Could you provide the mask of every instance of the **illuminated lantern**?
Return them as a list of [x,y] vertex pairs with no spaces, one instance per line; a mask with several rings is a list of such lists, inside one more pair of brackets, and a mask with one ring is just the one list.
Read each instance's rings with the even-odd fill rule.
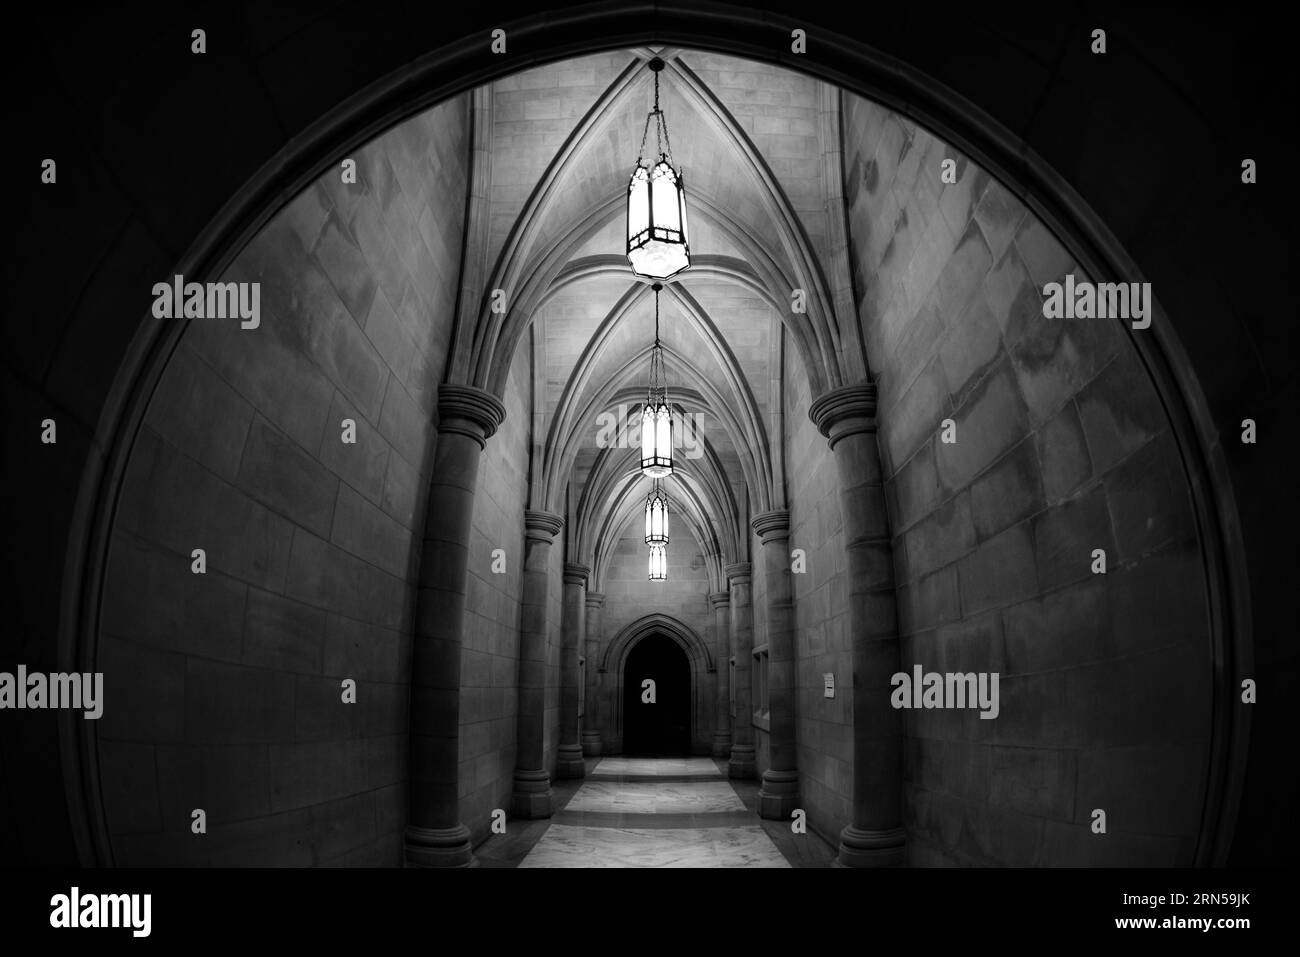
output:
[[667,399],[663,352],[659,337],[659,293],[662,287],[657,282],[654,286],[655,296],[655,340],[651,351],[650,376],[646,402],[643,409],[641,427],[641,471],[650,478],[661,478],[671,474],[673,467],[672,453],[673,445],[672,413]]
[[[636,166],[631,176],[628,189],[627,228],[627,258],[635,275],[651,280],[664,281],[689,268],[690,260],[682,172],[673,165],[666,121],[659,105],[659,75],[665,63],[657,56],[649,64],[654,74],[655,92],[654,109],[648,114]],[[653,164],[645,158],[645,148],[652,121],[656,130],[656,147]]]
[[665,581],[667,574],[667,545],[651,545],[649,555],[649,581]]
[[667,545],[669,541],[668,530],[669,502],[660,485],[659,481],[655,480],[653,490],[647,498],[645,509],[645,543],[652,545]]

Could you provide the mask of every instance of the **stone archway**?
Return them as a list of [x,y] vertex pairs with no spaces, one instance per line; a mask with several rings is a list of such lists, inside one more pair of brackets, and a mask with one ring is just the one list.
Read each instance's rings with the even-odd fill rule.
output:
[[[280,205],[314,179],[345,147],[364,142],[389,125],[476,83],[520,69],[517,62],[494,64],[476,37],[428,55],[351,100],[287,148],[249,183],[191,248],[174,271],[198,280],[218,276],[241,246],[273,215]],[[924,75],[845,40],[813,48],[793,66],[915,116],[1004,181],[1019,186],[1033,210],[1060,235],[1084,263],[1122,264],[1129,268],[1089,270],[1137,275],[1128,256],[1081,199],[1017,138]],[[121,489],[122,475],[149,398],[184,326],[146,326],[128,354],[99,424],[95,445],[104,452],[87,463],[78,513],[70,534],[59,656],[63,670],[93,670],[111,517]],[[1149,370],[1173,416],[1204,539],[1205,571],[1214,595],[1214,661],[1218,699],[1230,701],[1234,673],[1250,663],[1249,602],[1235,505],[1204,398],[1172,332],[1158,323],[1152,344],[1142,346]],[[509,27],[513,44],[549,51],[531,62],[670,35],[687,44],[770,60],[769,25],[736,8],[710,8],[707,13],[665,7],[648,16],[608,9],[587,13],[580,24],[537,21]],[[1216,705],[1214,731],[1215,758],[1198,860],[1223,855],[1231,833],[1248,729],[1246,719]],[[95,730],[69,720],[63,722],[65,775],[84,859],[108,864],[113,857],[104,832],[94,741]],[[567,32],[575,29],[587,38],[576,40]]]
[[603,712],[609,716],[608,730],[613,750],[623,750],[624,712],[624,689],[628,662],[632,652],[643,640],[656,636],[662,636],[678,646],[685,656],[690,672],[690,751],[694,754],[708,754],[713,730],[710,718],[715,691],[709,675],[717,676],[716,663],[706,644],[694,630],[676,618],[660,613],[654,613],[642,617],[624,627],[609,643],[599,666],[608,706]]

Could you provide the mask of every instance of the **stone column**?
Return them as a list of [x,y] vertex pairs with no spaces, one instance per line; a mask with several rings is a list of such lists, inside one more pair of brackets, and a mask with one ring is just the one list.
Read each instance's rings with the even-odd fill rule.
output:
[[715,637],[715,655],[717,679],[715,729],[712,746],[712,755],[716,758],[728,758],[731,750],[730,679],[729,659],[731,654],[730,620],[729,611],[731,597],[729,591],[708,594],[714,617]]
[[752,640],[751,578],[752,566],[748,563],[738,563],[725,566],[730,595],[731,655],[735,657],[735,713],[728,773],[731,779],[753,779],[756,771],[752,708],[750,695]]
[[586,678],[585,713],[582,720],[582,749],[585,756],[597,756],[601,754],[601,739],[600,724],[603,715],[600,705],[601,682],[599,670],[599,656],[602,637],[603,609],[605,601],[605,594],[587,591],[586,596],[585,640]]
[[552,814],[553,806],[549,774],[544,765],[545,699],[548,585],[548,572],[552,544],[563,523],[563,517],[542,511],[525,510],[525,550],[520,618],[517,735],[517,754],[511,807],[515,816],[523,818],[546,818]]
[[890,705],[891,676],[900,671],[892,551],[876,436],[876,387],[870,383],[836,389],[813,401],[808,415],[830,442],[841,484],[841,508],[848,569],[849,625],[853,643],[853,821],[840,832],[839,863],[848,866],[889,866],[903,863],[904,833],[901,822],[902,747],[900,714]]
[[764,577],[768,647],[768,685],[770,767],[763,772],[759,800],[760,815],[766,819],[787,820],[798,805],[798,784],[795,727],[794,613],[789,541],[789,512],[782,509],[759,514],[750,523],[761,542],[761,573]]
[[582,778],[585,774],[579,727],[579,660],[585,639],[586,584],[590,573],[588,565],[567,562],[564,567],[561,666],[560,732],[557,759],[557,776],[561,778]]
[[494,395],[474,387],[445,385],[439,387],[437,444],[429,486],[417,593],[410,692],[409,805],[404,857],[408,866],[469,866],[473,861],[469,830],[459,820],[459,757],[461,658],[472,518],[479,466],[485,443],[505,418],[505,408]]

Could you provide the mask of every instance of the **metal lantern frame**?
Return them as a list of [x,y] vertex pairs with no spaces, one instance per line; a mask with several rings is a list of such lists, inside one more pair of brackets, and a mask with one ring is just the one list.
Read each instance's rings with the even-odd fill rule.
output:
[[652,581],[665,581],[667,577],[667,545],[650,545],[648,579]]
[[[667,123],[659,102],[659,74],[666,64],[656,56],[649,65],[654,74],[654,106],[647,116],[636,165],[629,181],[626,226],[628,260],[634,274],[646,279],[667,281],[691,266],[686,214],[683,171],[673,163]],[[653,243],[680,246],[680,265],[666,272],[642,272],[634,255]],[[646,160],[645,149],[652,122],[656,132],[656,160],[652,163]],[[671,190],[673,195],[664,200],[662,190]]]
[[646,476],[658,479],[673,474],[673,422],[671,406],[668,399],[663,351],[659,334],[659,295],[663,285],[655,282],[655,337],[650,359],[650,377],[645,404],[642,411],[641,434],[641,470]]
[[645,511],[645,543],[649,545],[667,545],[669,541],[669,501],[664,491],[660,480],[656,479],[646,500]]

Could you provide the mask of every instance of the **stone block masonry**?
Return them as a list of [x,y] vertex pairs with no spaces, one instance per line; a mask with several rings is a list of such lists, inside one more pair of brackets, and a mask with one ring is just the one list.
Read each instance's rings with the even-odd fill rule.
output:
[[[360,149],[356,184],[342,184],[336,168],[287,205],[233,262],[223,281],[258,284],[260,323],[193,319],[155,395],[128,467],[108,571],[100,650],[105,700],[123,704],[106,710],[99,741],[115,864],[162,865],[361,862],[398,865],[407,813],[411,634],[423,504],[433,460],[436,394],[424,382],[444,364],[460,257],[459,246],[406,228],[431,214],[448,236],[460,237],[468,154],[466,102],[460,98],[438,107]],[[136,814],[124,794],[157,794],[157,814]],[[208,810],[208,840],[190,834],[190,810]],[[189,555],[194,547],[206,550],[206,573],[192,574]],[[342,703],[343,681],[355,681],[355,704]],[[355,442],[344,442],[344,419],[354,422]],[[417,181],[438,183],[438,189],[406,189]]]
[[[1202,780],[1207,771],[1209,690],[1192,651],[1207,641],[1206,595],[1200,574],[1171,577],[1198,541],[1188,490],[1166,416],[1130,340],[1149,325],[1150,289],[1121,290],[1091,282],[1053,235],[1005,189],[962,159],[957,183],[943,184],[935,158],[957,154],[925,131],[867,102],[847,97],[844,110],[849,230],[855,241],[859,320],[879,392],[880,441],[895,551],[904,672],[935,666],[937,653],[969,672],[1001,672],[999,716],[983,722],[963,709],[904,710],[904,803],[910,861],[931,864],[1190,864],[1200,789],[1178,791],[1130,775],[1133,748],[1150,748],[1172,780]],[[1126,808],[1144,800],[1152,813],[1121,813],[1123,839],[1101,844],[1082,840],[1091,808]],[[806,503],[797,490],[791,508],[796,528]],[[945,419],[955,423],[955,442],[940,436]],[[1055,800],[1031,801],[1047,785]],[[1098,573],[1095,549],[1105,554],[1105,573]],[[1182,622],[1175,631],[1155,623]]]

